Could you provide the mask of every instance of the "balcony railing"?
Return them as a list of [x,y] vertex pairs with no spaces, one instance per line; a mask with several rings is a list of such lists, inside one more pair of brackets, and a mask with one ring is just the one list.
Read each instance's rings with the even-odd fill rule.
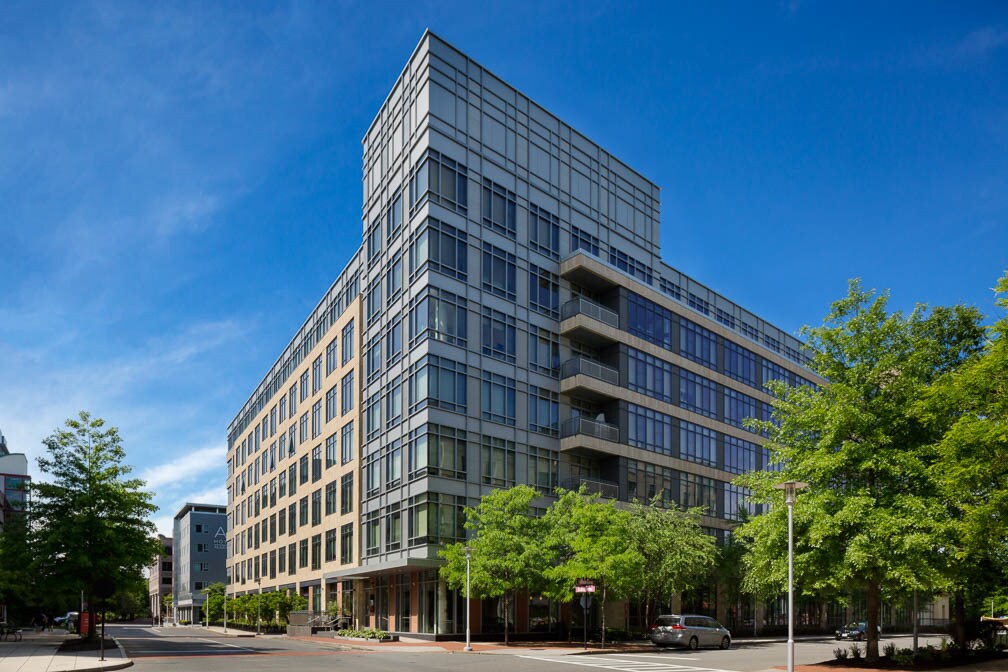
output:
[[561,368],[561,377],[566,378],[581,374],[615,385],[619,386],[619,373],[617,369],[580,356],[576,356],[564,362]]
[[581,416],[575,416],[564,421],[561,427],[561,438],[565,438],[577,435],[585,435],[612,442],[619,442],[619,429],[617,425],[597,421]]
[[615,328],[619,329],[619,320],[618,313],[608,308],[586,298],[582,297],[576,297],[563,304],[561,314],[563,319],[573,317],[579,314],[583,314],[600,321]]
[[619,497],[619,487],[618,483],[599,479],[583,478],[573,478],[567,479],[559,485],[566,490],[579,490],[583,484],[589,493],[598,493],[605,498],[616,499]]

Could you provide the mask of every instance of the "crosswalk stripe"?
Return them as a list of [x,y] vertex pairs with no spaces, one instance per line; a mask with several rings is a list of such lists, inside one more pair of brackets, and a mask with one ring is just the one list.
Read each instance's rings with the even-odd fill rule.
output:
[[[595,668],[628,672],[735,672],[730,670],[678,664],[656,660],[665,657],[652,654],[621,654],[603,657],[593,655],[592,660],[586,660],[587,656],[578,656],[566,658],[535,656],[521,656],[523,658]],[[637,660],[632,658],[647,658],[650,660]]]

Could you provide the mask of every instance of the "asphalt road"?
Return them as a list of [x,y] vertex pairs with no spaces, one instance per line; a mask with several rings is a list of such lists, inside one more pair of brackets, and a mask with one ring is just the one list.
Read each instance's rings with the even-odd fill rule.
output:
[[[109,629],[134,661],[136,672],[169,672],[197,670],[211,672],[252,672],[293,668],[301,672],[344,670],[367,672],[403,669],[412,672],[434,672],[460,670],[480,672],[589,672],[593,670],[613,670],[621,672],[754,672],[785,666],[786,644],[779,642],[753,642],[741,643],[726,651],[711,649],[693,652],[675,649],[648,652],[561,656],[544,649],[475,654],[451,653],[432,650],[419,652],[411,651],[368,652],[345,649],[334,643],[289,639],[282,637],[238,638],[192,628],[154,628],[139,626],[114,626]],[[831,640],[796,642],[796,664],[809,664],[830,659],[839,643]],[[900,647],[912,645],[909,636],[894,639]]]

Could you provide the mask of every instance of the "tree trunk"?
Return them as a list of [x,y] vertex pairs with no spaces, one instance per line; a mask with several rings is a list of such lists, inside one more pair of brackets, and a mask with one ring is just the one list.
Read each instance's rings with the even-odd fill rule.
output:
[[509,626],[508,619],[510,612],[510,600],[509,593],[506,591],[503,596],[504,606],[504,643],[506,647],[509,645]]
[[605,649],[605,631],[606,615],[605,611],[606,595],[606,589],[605,584],[603,584],[602,591],[602,598],[600,603],[601,617],[601,648]]
[[866,646],[865,657],[867,661],[876,662],[879,658],[879,632],[878,626],[880,606],[880,590],[879,583],[874,580],[870,580],[868,585],[867,604]]
[[954,641],[958,650],[965,653],[967,644],[965,605],[965,598],[963,589],[955,591],[953,609],[954,627],[952,632]]

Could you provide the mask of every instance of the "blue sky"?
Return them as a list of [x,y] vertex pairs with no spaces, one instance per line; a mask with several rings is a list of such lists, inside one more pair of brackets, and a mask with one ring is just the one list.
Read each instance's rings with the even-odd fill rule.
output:
[[12,450],[28,453],[34,475],[43,437],[82,408],[120,427],[130,462],[155,491],[162,531],[184,500],[223,500],[226,425],[360,242],[361,138],[419,39],[429,27],[662,187],[662,251],[666,261],[788,331],[820,321],[830,302],[844,294],[848,277],[861,276],[868,287],[891,288],[893,307],[966,302],[992,313],[991,287],[1008,265],[1008,10],[1003,3],[692,3],[560,2],[247,3],[43,2],[13,0],[0,15],[0,423]]

